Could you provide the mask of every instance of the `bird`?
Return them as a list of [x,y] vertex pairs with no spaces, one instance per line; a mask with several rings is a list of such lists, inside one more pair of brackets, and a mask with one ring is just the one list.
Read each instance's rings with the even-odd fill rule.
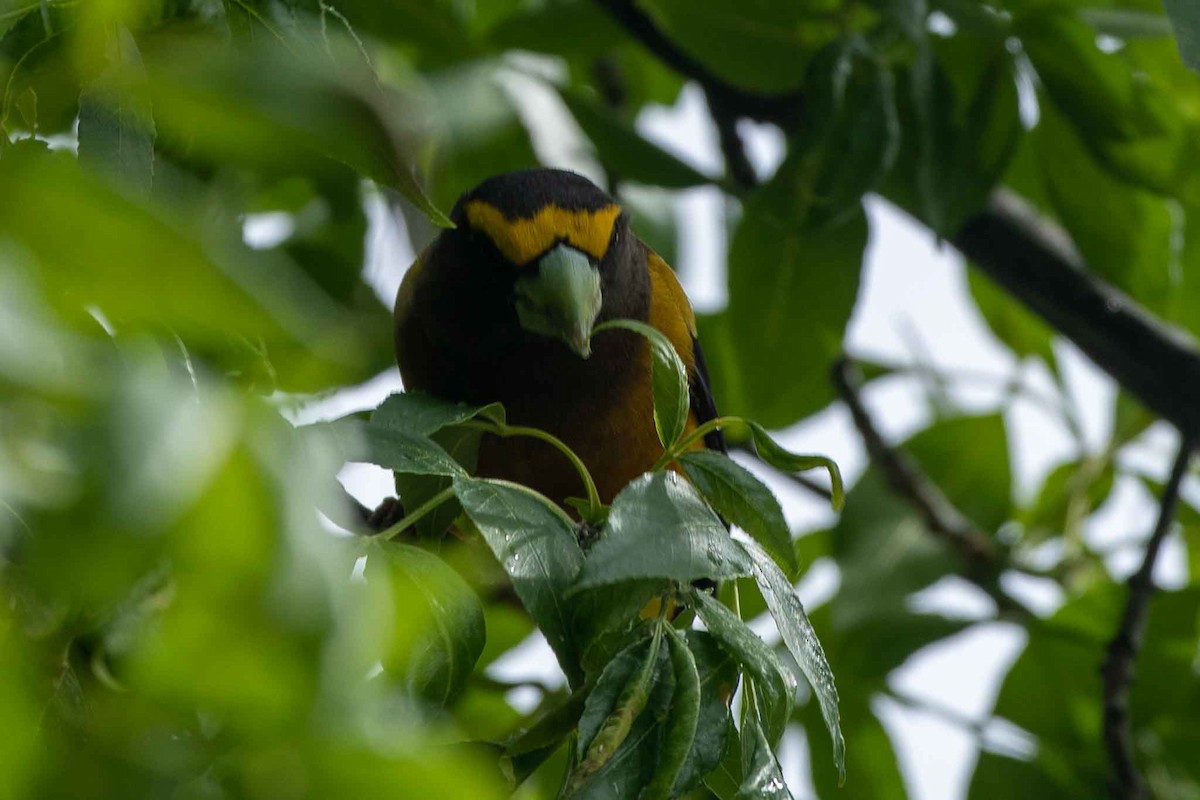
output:
[[[397,362],[406,391],[421,391],[449,401],[478,404],[503,403],[509,424],[540,428],[561,440],[579,456],[593,478],[601,501],[609,505],[622,488],[650,468],[665,452],[654,427],[649,343],[642,336],[622,328],[591,335],[596,324],[624,317],[649,324],[667,337],[688,371],[690,407],[686,432],[718,415],[692,307],[672,268],[631,230],[629,211],[586,177],[561,169],[535,168],[494,175],[459,196],[449,216],[455,227],[444,230],[421,252],[403,277],[394,306],[394,328]],[[485,437],[480,445],[476,475],[522,483],[566,508],[565,499],[582,494],[581,479],[558,451],[539,439]],[[715,429],[694,446],[727,452],[723,434]]]

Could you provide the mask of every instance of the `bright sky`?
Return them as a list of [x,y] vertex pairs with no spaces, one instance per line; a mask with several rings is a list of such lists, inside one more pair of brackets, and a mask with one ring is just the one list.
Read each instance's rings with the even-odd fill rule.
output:
[[[981,412],[998,408],[1004,383],[1018,371],[1027,384],[1050,394],[1052,385],[1044,368],[1018,364],[990,333],[968,299],[963,259],[881,200],[867,203],[872,232],[859,300],[846,340],[850,352],[907,364],[918,358],[943,370],[963,369],[996,379],[975,381],[951,391],[965,408]],[[892,690],[941,710],[931,714],[881,696],[876,706],[898,752],[911,797],[920,800],[962,798],[975,760],[976,740],[951,718],[986,721],[1003,675],[1024,644],[1024,633],[1014,624],[984,623],[918,653],[893,675]],[[724,227],[717,217],[723,200],[717,189],[698,189],[678,194],[670,201],[688,235],[681,240],[678,268],[689,295],[699,310],[717,310],[724,304]],[[1028,498],[1051,467],[1074,456],[1073,443],[1052,418],[1028,401],[1018,401],[1006,415],[1017,496]],[[599,177],[587,145],[553,97],[529,77],[509,76],[543,162]],[[700,168],[716,174],[721,168],[717,143],[698,91],[688,87],[675,107],[648,109],[638,121],[643,134]],[[795,448],[834,456],[852,483],[865,467],[865,452],[844,411],[835,406],[786,432],[784,441]],[[1121,479],[1109,503],[1092,519],[1087,536],[1096,547],[1147,536],[1155,514],[1151,499],[1134,479]],[[864,397],[884,434],[894,442],[924,427],[931,417],[916,377],[872,383]],[[1090,447],[1107,441],[1113,398],[1113,385],[1069,345],[1060,351]],[[368,277],[389,303],[413,252],[401,222],[391,219],[381,201],[372,203]],[[945,580],[915,598],[920,607],[970,619],[989,616],[991,602],[965,581]],[[535,638],[494,667],[498,677],[562,681],[548,648]],[[394,369],[366,385],[303,412],[310,420],[374,405],[401,385]],[[831,521],[827,506],[782,481],[770,480],[795,531],[813,530]],[[342,473],[343,482],[364,503],[372,506],[392,491],[390,476],[373,466],[351,465]],[[1163,478],[1174,445],[1170,431],[1160,427],[1150,430],[1128,460]],[[798,799],[815,796],[807,778],[807,749],[801,732],[784,739],[784,772]],[[771,172],[782,156],[783,140],[774,129],[746,126],[750,156],[762,174]],[[835,591],[839,577],[832,563],[814,563],[798,587],[802,599],[812,607]],[[1041,613],[1051,613],[1061,600],[1056,586],[1023,578],[1005,585]],[[1185,579],[1182,544],[1172,537],[1160,562],[1159,583],[1178,586]],[[1003,723],[987,725],[984,741],[1028,752],[1036,741]],[[1136,546],[1116,550],[1109,564],[1121,576],[1133,571],[1141,556]],[[272,237],[273,224],[261,219],[247,236],[264,243]],[[770,625],[754,625],[761,635],[774,635]],[[534,699],[517,693],[510,699],[519,704]]]

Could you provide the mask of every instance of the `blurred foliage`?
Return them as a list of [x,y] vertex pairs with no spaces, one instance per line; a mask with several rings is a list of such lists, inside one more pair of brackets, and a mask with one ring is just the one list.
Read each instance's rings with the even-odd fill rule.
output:
[[[469,477],[479,431],[506,432],[502,408],[457,409],[400,394],[366,417],[295,428],[287,409],[369,380],[392,365],[389,301],[372,282],[367,244],[390,213],[401,214],[415,248],[427,243],[457,195],[487,176],[549,158],[554,142],[583,140],[572,156],[635,211],[635,228],[667,256],[689,237],[670,210],[682,190],[720,192],[729,235],[727,306],[700,319],[719,408],[780,430],[823,410],[836,396],[828,375],[855,311],[870,228],[862,198],[875,191],[947,237],[1000,186],[1018,193],[1067,230],[1091,269],[1149,311],[1198,336],[1200,329],[1200,17],[1192,0],[759,0],[740,3],[640,0],[635,5],[689,60],[748,96],[804,96],[803,119],[758,187],[697,166],[641,135],[640,112],[677,101],[685,81],[595,3],[575,0],[0,0],[0,731],[0,797],[553,797],[564,785],[578,796],[789,797],[773,748],[789,725],[804,728],[817,795],[835,797],[844,733],[848,797],[906,797],[895,744],[878,717],[882,697],[939,713],[939,705],[899,695],[890,677],[921,649],[997,619],[1021,626],[1028,639],[986,720],[955,720],[980,748],[968,796],[1094,798],[1107,790],[1099,666],[1125,596],[1086,531],[1123,483],[1162,488],[1125,456],[1153,419],[1121,392],[1108,442],[1086,440],[1057,362],[1058,335],[979,274],[969,284],[981,316],[1018,365],[1003,399],[987,414],[956,407],[951,389],[970,379],[923,363],[874,365],[872,383],[919,379],[929,391],[932,421],[902,445],[960,512],[998,546],[1001,577],[1041,581],[1065,599],[1049,617],[1011,601],[975,621],[924,609],[914,595],[952,576],[983,583],[872,466],[847,493],[846,508],[827,531],[789,531],[778,504],[750,470],[706,453],[683,458],[688,483],[662,470],[635,481],[610,508],[578,507],[603,532],[594,546],[560,509],[519,488]],[[1155,597],[1132,698],[1134,754],[1156,798],[1193,798],[1199,793],[1200,510],[1185,504],[1180,516],[1188,581]],[[336,480],[346,460],[390,467],[406,507],[405,541],[341,535],[358,524]],[[1008,410],[1025,399],[1045,409],[1077,449],[1025,497],[1014,490]],[[538,628],[556,655],[569,686],[507,685],[488,669]],[[680,444],[678,365],[667,349],[656,362],[656,423],[667,445]],[[789,585],[819,560],[841,575],[834,595],[806,616]],[[730,425],[782,472],[833,466],[786,452],[760,426]],[[783,640],[772,646],[744,623],[769,612]],[[724,578],[719,600],[687,587],[694,577]],[[1028,389],[1021,375],[1045,368],[1051,395]],[[640,612],[663,597],[688,609],[678,616]],[[754,540],[729,539],[720,519],[732,520]],[[434,537],[457,517],[458,537]],[[538,695],[531,712],[516,690]]]

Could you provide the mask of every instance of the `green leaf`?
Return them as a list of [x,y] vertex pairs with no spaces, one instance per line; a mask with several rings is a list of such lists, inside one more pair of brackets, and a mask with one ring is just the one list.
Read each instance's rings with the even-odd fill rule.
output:
[[480,417],[489,421],[502,424],[505,420],[503,407],[498,403],[481,406],[474,406],[446,401],[422,392],[404,392],[390,395],[370,415],[371,426],[419,436],[428,436],[446,427]]
[[662,332],[644,323],[626,319],[607,321],[595,327],[592,335],[613,328],[621,328],[637,333],[646,339],[650,347],[655,427],[662,445],[669,448],[682,434],[687,422],[690,405],[689,387],[686,369],[674,347]]
[[570,605],[565,596],[583,566],[583,554],[576,541],[574,525],[558,507],[527,489],[500,481],[460,477],[454,479],[455,492],[468,518],[474,523],[512,581],[514,590],[558,657],[560,665],[574,685],[581,676],[574,640]]
[[1092,26],[1099,33],[1125,40],[1149,37],[1170,37],[1173,31],[1170,19],[1161,13],[1153,13],[1146,11],[1118,8],[1099,8],[1094,7],[1080,9],[1079,16]]
[[745,676],[753,680],[757,691],[763,694],[764,722],[768,739],[772,742],[777,742],[790,718],[794,697],[798,686],[796,676],[786,668],[773,651],[730,610],[706,593],[692,591],[691,598],[698,615],[721,646],[741,667]]
[[835,629],[849,628],[879,617],[887,611],[905,607],[909,595],[956,571],[960,564],[942,542],[931,536],[920,519],[907,504],[892,493],[885,479],[874,469],[869,468],[849,493],[847,505],[830,538],[834,557],[842,574],[842,586],[832,602],[831,622]]
[[760,722],[760,711],[756,702],[755,707],[744,719],[741,735],[743,781],[736,796],[736,800],[792,800],[792,796],[783,777],[781,769]]
[[851,38],[833,43],[814,58],[806,78],[806,126],[793,148],[802,165],[794,178],[802,184],[801,195],[807,195],[808,207],[804,209],[811,225],[841,220],[857,211],[863,195],[878,184],[891,168],[899,149],[901,132],[896,109],[892,76],[888,65],[874,55],[863,40]]
[[630,484],[614,499],[601,539],[591,548],[576,585],[578,589],[646,578],[665,578],[684,583],[703,578],[718,579],[748,575],[751,568],[748,558],[707,504],[686,481],[673,471],[645,474]]
[[578,733],[575,745],[576,757],[582,762],[590,756],[594,758],[592,773],[602,765],[606,759],[620,746],[633,723],[644,708],[659,660],[661,640],[659,636],[642,638],[627,647],[608,664],[588,696],[578,724]]
[[1082,535],[1082,525],[1086,518],[1107,499],[1114,485],[1114,468],[1111,459],[1091,459],[1069,461],[1058,465],[1047,475],[1035,501],[1019,518],[1026,530],[1023,540],[1033,543],[1061,535]]
[[516,107],[505,91],[497,91],[496,76],[501,67],[500,60],[481,59],[459,63],[429,75],[428,85],[421,94],[425,101],[414,109],[424,119],[430,130],[428,145],[433,156],[429,169],[429,183],[436,203],[450,207],[460,194],[472,188],[485,179],[502,172],[527,168],[538,163],[537,154]]
[[523,49],[565,57],[580,56],[592,59],[604,55],[620,44],[625,35],[615,22],[594,3],[583,0],[574,0],[520,9],[493,27],[489,35],[490,42],[500,50]]
[[750,429],[756,453],[765,463],[785,472],[799,472],[822,468],[828,472],[831,486],[831,503],[834,511],[840,511],[844,505],[844,486],[839,467],[833,460],[825,456],[806,454],[795,454],[779,445],[762,425],[750,420],[745,423]]
[[600,673],[618,652],[628,645],[630,632],[644,621],[641,613],[671,587],[661,578],[596,587],[573,594],[571,598],[574,623],[572,627],[573,637],[580,653],[580,660],[585,673],[589,676]]
[[396,116],[385,110],[385,99],[371,77],[345,63],[338,69],[327,69],[321,59],[307,61],[270,37],[259,37],[234,49],[207,37],[180,35],[143,43],[151,96],[161,137],[221,160],[262,166],[314,153],[345,164],[363,176],[397,191],[437,225],[451,227],[449,219],[432,203],[414,177],[407,153],[412,143],[395,126]]
[[671,189],[680,189],[712,183],[712,179],[640,135],[631,124],[620,118],[615,110],[607,109],[579,90],[568,87],[557,90],[573,116],[595,147],[601,163],[621,179]]
[[1015,65],[1003,37],[990,34],[983,36],[961,33],[948,39],[932,39],[920,50],[909,76],[912,111],[909,127],[915,130],[907,160],[902,158],[899,173],[906,173],[916,192],[916,207],[926,222],[941,235],[952,236],[968,216],[979,210],[1014,156],[1024,131],[1020,119]]
[[926,474],[940,489],[954,506],[986,532],[993,533],[1012,516],[1011,473],[1006,427],[1000,413],[978,416],[963,416],[940,420],[903,443],[902,447],[919,461]]
[[[716,330],[710,323],[701,329],[707,352],[712,352],[713,387],[722,412],[753,418],[772,428],[783,428],[819,410],[835,398],[828,374],[842,347],[845,330],[856,299],[867,232],[866,216],[857,212],[840,224],[815,227],[803,223],[804,202],[795,195],[794,165],[784,164],[776,178],[748,198],[742,219],[733,237],[729,259],[729,303]],[[780,372],[778,356],[787,353],[789,369]]]
[[[1177,235],[1168,201],[1155,194],[1120,180],[1099,163],[1085,145],[1087,133],[1081,136],[1053,106],[1043,110],[1039,127],[1032,134],[1037,151],[1047,194],[1055,212],[1082,254],[1089,268],[1105,279],[1115,284],[1153,311],[1164,313],[1171,305],[1174,280],[1171,275],[1173,239]],[[1121,225],[1110,224],[1119,218]]]
[[147,100],[121,87],[120,74],[126,70],[142,71],[141,55],[132,34],[122,25],[117,25],[108,42],[112,66],[93,81],[80,96],[78,135],[79,141],[78,155],[81,163],[95,169],[143,194],[150,192],[154,170],[154,143],[155,129],[152,111]]
[[742,528],[764,547],[788,574],[795,575],[800,568],[792,542],[790,532],[778,501],[768,488],[751,473],[724,454],[711,451],[687,452],[678,459],[685,475],[716,511],[729,522]]
[[641,796],[647,800],[667,800],[677,794],[675,790],[696,740],[701,704],[701,681],[696,661],[688,645],[678,631],[670,625],[664,625],[669,657],[675,680],[675,688],[663,734],[663,742],[653,777]]
[[1164,0],[1163,4],[1174,28],[1181,56],[1192,69],[1200,72],[1200,10],[1195,3],[1188,0]]
[[686,630],[686,639],[697,667],[700,685],[700,702],[694,742],[681,769],[675,785],[675,793],[679,795],[689,791],[720,764],[730,744],[729,730],[732,720],[730,705],[739,678],[736,660],[725,651],[715,637],[707,631]]
[[459,575],[441,559],[419,548],[394,542],[373,542],[368,556],[365,576],[368,582],[383,581],[390,589],[393,614],[391,641],[381,661],[388,674],[402,680],[410,691],[441,705],[448,703],[464,686],[482,650],[486,637],[483,610],[477,596]]
[[[650,781],[658,761],[663,723],[668,716],[674,689],[674,680],[665,648],[660,647],[660,635],[626,649],[625,663],[615,669],[606,694],[608,701],[595,705],[592,716],[585,715],[580,722],[580,743],[588,741],[587,755],[571,779],[565,795],[579,800],[636,796]],[[626,682],[617,685],[623,676]]]
[[1097,45],[1095,32],[1082,19],[1048,5],[1045,9],[1018,19],[1016,30],[1051,102],[1041,104],[1043,122],[1050,107],[1066,120],[1080,140],[1101,164],[1128,182],[1164,193],[1174,193],[1187,186],[1194,195],[1197,178],[1194,115],[1185,116],[1180,98],[1194,93],[1194,75],[1181,68],[1187,79],[1179,83],[1171,64],[1156,53],[1151,60],[1152,66],[1139,63],[1146,53],[1167,48],[1172,62],[1181,66],[1168,41],[1136,40],[1127,43],[1128,53],[1103,52]]
[[435,442],[426,436],[364,424],[358,419],[342,419],[331,425],[339,440],[346,461],[372,463],[399,473],[423,475],[452,476],[467,474],[462,466]]
[[[20,244],[32,258],[52,306],[92,334],[96,323],[80,321],[79,308],[100,308],[111,326],[126,336],[146,335],[181,340],[191,357],[218,372],[235,373],[255,391],[327,389],[347,380],[361,380],[378,370],[376,318],[357,315],[325,294],[282,251],[247,249],[242,239],[242,225],[215,184],[212,191],[163,192],[151,203],[119,191],[67,155],[16,144],[6,150],[0,169],[0,234]],[[64,236],[44,220],[57,217],[72,219],[72,236]],[[253,370],[262,368],[264,383],[253,383]]]
[[752,541],[743,543],[753,560],[755,577],[785,643],[814,691],[833,744],[833,758],[840,775],[844,778],[845,746],[839,722],[838,697],[833,674],[810,621],[790,582],[765,551]]
[[866,15],[853,13],[841,20],[834,19],[840,7],[836,3],[817,0],[764,0],[752,4],[732,5],[714,2],[696,3],[689,0],[642,0],[638,5],[673,42],[724,79],[742,87],[765,93],[776,93],[798,88],[803,81],[805,62],[820,47],[844,33],[846,26],[862,25]]
[[[405,508],[412,511],[441,493],[452,484],[451,476],[420,474],[409,472],[394,472],[394,479],[396,491]],[[432,433],[429,438],[446,452],[468,474],[474,471],[477,463],[478,447],[483,434],[477,430],[451,426]],[[444,534],[460,513],[461,506],[456,499],[450,499],[417,521],[414,528],[419,537],[436,538]]]

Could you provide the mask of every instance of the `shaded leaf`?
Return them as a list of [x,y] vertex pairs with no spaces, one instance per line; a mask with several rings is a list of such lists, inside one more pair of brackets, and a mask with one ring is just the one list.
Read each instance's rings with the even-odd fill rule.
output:
[[1174,28],[1180,52],[1184,60],[1193,70],[1200,71],[1200,7],[1187,0],[1164,0],[1163,4],[1170,18]]
[[[608,715],[592,740],[588,758],[602,753],[595,752],[597,743],[607,734],[606,726],[611,724],[609,731],[622,733],[618,747],[614,739],[611,746],[604,749],[603,758],[596,759],[601,764],[587,778],[571,797],[592,799],[636,796],[650,781],[658,760],[664,721],[668,715],[674,688],[674,679],[665,648],[653,646],[659,637],[652,637],[634,648],[650,651],[635,658],[626,689],[633,687],[629,697],[622,691],[612,713]],[[625,728],[627,719],[618,712],[623,702],[631,699],[635,691],[639,696],[643,690],[647,693],[637,701],[640,706],[630,724]],[[581,718],[581,742],[584,734]],[[653,653],[653,661],[646,660]]]
[[789,529],[778,501],[768,488],[751,473],[724,454],[712,451],[696,451],[683,454],[678,462],[691,482],[719,514],[729,522],[742,528],[765,548],[787,573],[795,575],[799,568]]
[[428,437],[362,423],[355,419],[343,419],[332,425],[342,447],[344,459],[348,461],[372,463],[399,473],[446,476],[466,475],[464,469],[441,447]]
[[581,676],[572,630],[572,613],[564,595],[574,582],[583,564],[583,555],[575,538],[574,525],[558,507],[527,489],[500,481],[460,477],[454,478],[454,489],[466,515],[477,528],[513,582],[513,588],[554,651],[564,672],[574,684]]
[[659,472],[644,475],[632,482],[615,498],[601,539],[590,551],[576,585],[577,589],[653,577],[669,579],[683,583],[702,578],[718,579],[749,574],[751,567],[747,556],[733,540],[720,520],[687,482],[674,472]]
[[863,22],[863,15],[838,23],[829,14],[839,8],[835,3],[815,1],[771,0],[734,6],[721,3],[695,3],[688,0],[644,0],[639,5],[669,37],[689,54],[732,83],[766,93],[774,93],[797,88],[803,81],[805,62],[819,47],[843,34],[847,23]]
[[681,794],[691,789],[720,764],[730,744],[729,729],[732,719],[730,705],[739,677],[736,660],[724,650],[714,636],[705,631],[689,630],[685,632],[687,644],[696,663],[700,684],[700,703],[694,743],[681,770],[675,785],[676,794]]
[[763,695],[764,723],[768,739],[772,742],[778,741],[791,714],[793,699],[798,685],[796,676],[782,664],[774,652],[729,609],[705,593],[693,591],[691,597],[696,611],[712,635],[726,652],[741,665],[744,675],[754,681],[756,689]]
[[741,736],[743,781],[735,797],[739,800],[792,800],[792,796],[783,777],[781,769],[760,722],[760,712],[756,707],[744,720]]
[[446,427],[478,417],[494,422],[504,423],[504,408],[498,403],[481,406],[472,406],[462,403],[452,403],[421,392],[404,392],[390,395],[372,413],[370,419],[372,426],[415,435],[428,436]]
[[1011,472],[1006,426],[1000,413],[977,416],[961,416],[940,420],[904,442],[902,446],[919,461],[925,473],[946,496],[954,506],[986,532],[993,533],[1011,516]]
[[[803,223],[804,200],[795,195],[794,164],[785,163],[773,180],[748,198],[741,221],[733,237],[729,257],[729,302],[718,327],[703,319],[701,331],[713,376],[712,385],[722,412],[753,418],[772,428],[782,428],[821,409],[835,397],[827,374],[840,353],[846,327],[857,296],[862,258],[867,238],[866,216],[857,212],[839,224],[815,227]],[[781,373],[777,355],[787,353],[790,367]]]
[[774,563],[766,552],[752,540],[743,543],[753,560],[755,577],[785,643],[814,691],[833,744],[833,757],[839,773],[844,776],[845,746],[839,722],[838,696],[833,674],[810,621],[790,582]]
[[669,625],[663,625],[671,666],[675,681],[675,689],[666,721],[659,758],[652,778],[640,797],[655,800],[667,800],[677,794],[675,789],[696,741],[701,704],[701,681],[695,657],[688,645],[678,631]]

